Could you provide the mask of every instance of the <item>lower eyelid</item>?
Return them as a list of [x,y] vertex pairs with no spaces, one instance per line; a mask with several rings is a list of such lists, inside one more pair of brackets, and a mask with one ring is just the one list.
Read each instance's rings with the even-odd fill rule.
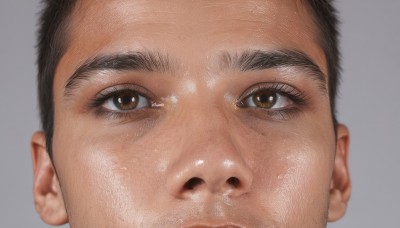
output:
[[292,107],[284,109],[280,109],[272,110],[249,107],[250,108],[246,108],[246,113],[247,112],[252,116],[258,119],[264,120],[279,121],[287,121],[293,118],[294,118],[302,113],[301,109],[297,107]]
[[153,118],[160,115],[160,109],[155,108],[143,109],[139,109],[132,111],[126,111],[118,112],[106,110],[100,108],[94,111],[97,118],[103,118],[123,123],[127,122],[138,121],[144,119]]

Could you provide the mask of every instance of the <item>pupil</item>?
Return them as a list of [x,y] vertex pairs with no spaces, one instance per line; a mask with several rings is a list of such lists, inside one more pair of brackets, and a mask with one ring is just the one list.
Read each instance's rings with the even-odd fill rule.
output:
[[134,102],[134,98],[130,96],[126,95],[123,96],[119,98],[119,103],[121,103],[125,105],[131,103],[129,102]]
[[276,101],[276,94],[275,92],[267,91],[262,91],[254,95],[254,97],[253,100],[257,107],[266,108],[270,108],[275,105]]

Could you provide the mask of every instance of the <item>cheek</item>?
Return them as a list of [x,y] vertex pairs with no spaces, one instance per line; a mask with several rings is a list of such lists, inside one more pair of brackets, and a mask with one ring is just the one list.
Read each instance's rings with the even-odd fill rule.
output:
[[272,193],[269,197],[270,202],[272,202],[273,207],[277,214],[279,214],[281,222],[293,220],[309,220],[307,217],[318,217],[323,216],[322,212],[326,211],[327,200],[327,196],[330,180],[330,174],[329,163],[320,160],[322,158],[309,153],[313,151],[301,151],[303,148],[296,148],[296,152],[276,162],[275,169],[277,169],[270,172],[277,174],[271,177]]
[[95,223],[102,221],[102,226],[105,222],[113,226],[126,222],[132,224],[136,221],[141,221],[144,215],[136,210],[146,211],[146,207],[153,207],[150,192],[154,192],[155,187],[160,181],[157,168],[161,157],[157,156],[151,142],[142,143],[129,133],[117,133],[112,130],[105,131],[99,129],[95,131],[86,125],[86,129],[77,127],[69,133],[65,130],[61,133],[56,134],[54,140],[54,150],[57,155],[55,161],[67,207],[71,221],[81,225],[81,221]]
[[[289,132],[269,129],[275,134],[268,134],[256,140],[256,136],[249,138],[245,141],[257,146],[251,147],[255,154],[256,159],[253,166],[254,174],[254,186],[255,192],[260,198],[255,203],[266,210],[272,212],[280,224],[291,224],[295,226],[302,223],[309,224],[317,218],[323,221],[326,216],[328,201],[328,196],[333,165],[334,153],[334,143],[330,134],[320,134],[324,131],[310,130],[301,130],[294,128]],[[296,133],[297,130],[302,133],[300,134]]]

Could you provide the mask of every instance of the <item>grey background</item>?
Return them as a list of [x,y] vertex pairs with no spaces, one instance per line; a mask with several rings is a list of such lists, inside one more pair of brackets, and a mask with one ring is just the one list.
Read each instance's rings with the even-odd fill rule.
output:
[[[351,131],[350,167],[353,184],[353,192],[347,214],[344,219],[328,226],[333,228],[346,227],[399,227],[398,217],[400,216],[400,177],[400,150],[400,103],[399,99],[400,79],[399,71],[400,63],[400,0],[339,0],[337,5],[340,12],[342,23],[343,82],[339,102],[339,120],[347,124]],[[0,146],[0,227],[46,227],[34,210],[32,192],[32,171],[29,143],[32,132],[39,128],[39,122],[36,99],[35,75],[36,75],[34,46],[37,15],[39,8],[39,0],[1,0],[0,7]]]

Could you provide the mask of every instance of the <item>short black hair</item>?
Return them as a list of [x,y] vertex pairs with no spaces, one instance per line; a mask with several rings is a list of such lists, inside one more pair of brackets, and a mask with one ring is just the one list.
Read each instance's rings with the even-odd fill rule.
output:
[[322,47],[327,60],[328,74],[328,83],[330,103],[333,121],[335,129],[335,135],[338,122],[336,116],[336,101],[338,88],[341,81],[341,66],[339,44],[339,22],[337,10],[334,6],[334,0],[307,0],[312,10],[314,21],[317,27],[319,33],[318,35],[318,39],[321,46]]
[[[77,0],[42,0],[43,8],[40,15],[37,45],[38,56],[37,60],[38,70],[38,94],[40,110],[41,125],[46,137],[46,146],[50,156],[52,159],[52,140],[54,128],[54,112],[53,85],[56,68],[68,45],[68,22]],[[338,21],[337,12],[333,4],[333,0],[304,0],[311,7],[314,20],[319,33],[318,38],[321,46],[327,59],[328,71],[328,83],[331,111],[336,133],[337,120],[336,117],[336,108],[335,108],[338,85],[340,81],[340,57],[338,39],[339,34],[338,29]]]
[[37,46],[37,57],[38,73],[37,77],[38,95],[40,111],[41,125],[46,137],[46,143],[47,151],[52,159],[52,140],[54,128],[54,112],[53,89],[53,85],[56,68],[60,60],[66,49],[67,43],[68,43],[67,28],[68,21],[77,0],[42,0],[43,7],[39,23]]

